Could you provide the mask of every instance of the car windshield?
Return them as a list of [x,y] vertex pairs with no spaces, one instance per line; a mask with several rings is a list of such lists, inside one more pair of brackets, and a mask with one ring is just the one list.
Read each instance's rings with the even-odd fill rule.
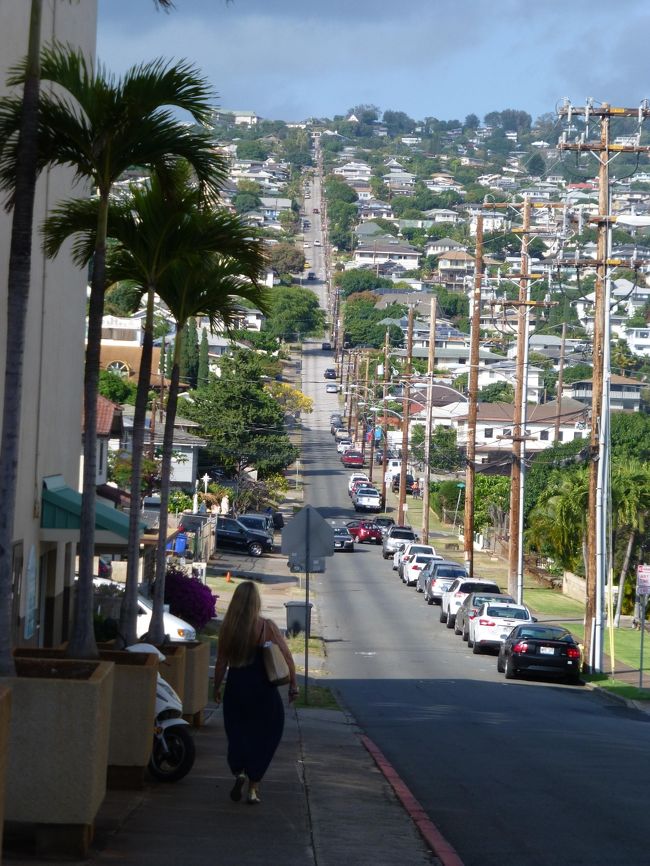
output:
[[446,567],[437,567],[436,570],[436,578],[450,578],[455,579],[461,577],[465,574],[464,569],[460,568]]
[[505,606],[493,606],[488,606],[486,612],[488,616],[495,617],[524,620],[529,618],[529,614],[527,610],[519,608],[513,608]]
[[495,593],[499,593],[499,589],[497,585],[493,584],[488,584],[490,585],[467,582],[462,584],[458,587],[458,591],[467,593],[482,589],[486,592]]
[[519,627],[517,637],[524,639],[551,640],[556,640],[560,641],[573,642],[573,638],[570,632],[562,628],[550,627],[532,627]]
[[391,535],[391,539],[408,540],[412,540],[414,536],[413,532],[407,531],[402,531],[396,530]]
[[337,536],[346,537],[350,537],[350,534],[348,530],[344,528],[335,528],[333,533]]

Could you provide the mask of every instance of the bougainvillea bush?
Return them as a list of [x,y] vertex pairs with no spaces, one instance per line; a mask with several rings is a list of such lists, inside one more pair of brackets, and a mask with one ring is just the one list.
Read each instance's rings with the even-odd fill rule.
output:
[[169,604],[170,612],[191,624],[195,629],[200,630],[216,615],[216,597],[207,586],[198,579],[189,575],[182,569],[171,566],[166,570],[165,583],[165,603]]

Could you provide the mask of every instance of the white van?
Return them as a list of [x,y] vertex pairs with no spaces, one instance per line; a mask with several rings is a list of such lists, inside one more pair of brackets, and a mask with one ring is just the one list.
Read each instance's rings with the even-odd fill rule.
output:
[[402,463],[401,459],[392,458],[387,461],[385,468],[385,475],[388,481],[392,481],[392,479],[395,475],[399,475],[401,473],[401,469]]

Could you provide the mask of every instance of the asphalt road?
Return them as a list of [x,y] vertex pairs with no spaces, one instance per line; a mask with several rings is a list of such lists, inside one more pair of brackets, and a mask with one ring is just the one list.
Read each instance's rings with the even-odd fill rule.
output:
[[[313,578],[328,653],[327,668],[333,685],[366,733],[378,744],[433,820],[469,866],[578,866],[648,866],[650,855],[646,830],[647,796],[650,773],[650,718],[584,688],[533,680],[508,682],[497,672],[495,655],[474,656],[463,641],[438,622],[438,607],[428,607],[414,589],[405,587],[375,546],[357,545],[354,554],[339,553],[329,560],[326,573]],[[329,413],[341,407],[336,395],[325,394],[324,368],[332,363],[332,356],[308,345],[303,360],[303,390],[315,399],[315,413],[304,418],[302,464],[306,482],[305,499],[327,518],[354,517],[347,491],[348,472],[342,468],[329,431]]]

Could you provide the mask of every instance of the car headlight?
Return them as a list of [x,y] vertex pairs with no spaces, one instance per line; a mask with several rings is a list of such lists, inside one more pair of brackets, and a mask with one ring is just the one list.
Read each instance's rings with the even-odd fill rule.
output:
[[195,640],[196,634],[194,629],[182,628],[177,628],[177,634],[179,639],[189,641]]

